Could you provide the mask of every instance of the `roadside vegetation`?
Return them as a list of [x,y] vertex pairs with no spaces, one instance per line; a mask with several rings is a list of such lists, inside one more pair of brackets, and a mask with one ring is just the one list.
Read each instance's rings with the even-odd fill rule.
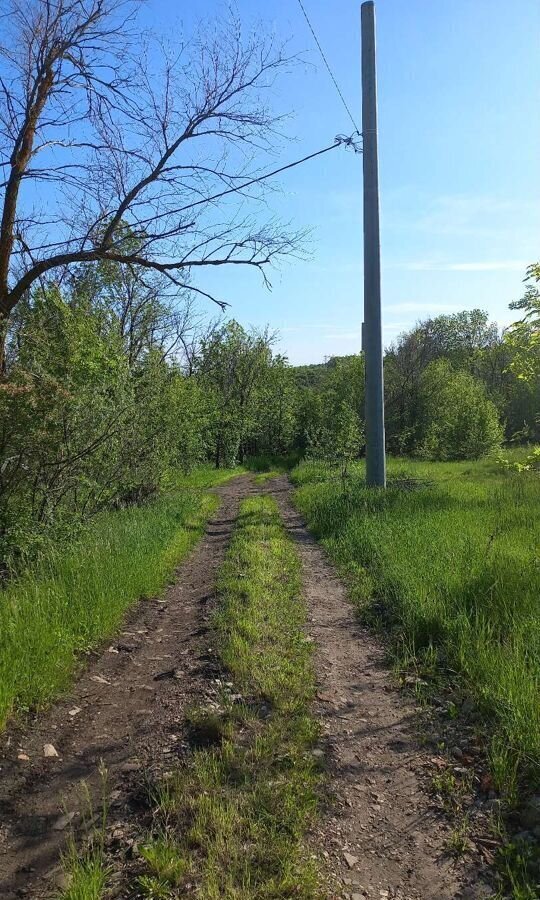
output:
[[[133,273],[127,279],[120,266],[111,264],[92,273],[78,269],[63,289],[40,290],[20,307],[10,349],[8,375],[0,384],[0,571],[6,579],[19,574],[50,548],[68,544],[79,529],[105,511],[136,505],[167,490],[171,470],[188,473],[209,463],[220,469],[247,464],[251,470],[283,471],[303,456],[335,464],[346,477],[348,465],[363,454],[364,371],[362,355],[333,359],[322,365],[294,367],[273,350],[273,336],[229,321],[202,327],[187,300],[181,313],[163,303],[157,286],[149,295]],[[516,445],[538,438],[540,378],[535,369],[517,372],[524,351],[515,332],[510,341],[479,310],[427,320],[399,339],[385,357],[388,450],[396,455],[435,460],[477,459],[509,441]],[[133,292],[145,314],[126,328]]]
[[0,607],[0,726],[4,724],[11,712],[47,703],[66,687],[86,652],[117,629],[128,607],[140,598],[155,596],[162,590],[178,564],[198,540],[208,517],[218,506],[217,496],[210,493],[208,488],[234,474],[226,470],[218,471],[206,468],[187,476],[170,477],[170,490],[158,499],[137,507],[102,513],[89,524],[68,547],[50,548],[19,578],[8,584],[2,593]]
[[220,601],[214,620],[218,655],[229,681],[217,707],[192,709],[187,720],[195,749],[184,765],[154,790],[154,830],[142,847],[143,871],[137,880],[144,897],[170,898],[189,880],[201,900],[240,900],[294,897],[319,900],[323,894],[315,866],[303,838],[315,812],[319,769],[312,751],[319,730],[308,709],[315,690],[311,645],[303,633],[306,610],[301,598],[299,560],[289,537],[284,532],[274,499],[256,496],[243,502],[236,530],[219,578]]
[[523,462],[536,456],[524,452],[505,458],[504,465],[494,457],[477,462],[432,462],[392,459],[389,465],[389,486],[386,492],[365,488],[363,466],[355,463],[344,485],[337,469],[320,462],[304,462],[293,471],[297,504],[345,577],[362,618],[382,628],[400,668],[413,669],[451,693],[455,711],[475,709],[485,739],[494,787],[509,810],[524,814],[533,831],[540,823],[537,801],[540,784],[540,618],[539,614],[540,578],[538,539],[540,532],[540,478]]

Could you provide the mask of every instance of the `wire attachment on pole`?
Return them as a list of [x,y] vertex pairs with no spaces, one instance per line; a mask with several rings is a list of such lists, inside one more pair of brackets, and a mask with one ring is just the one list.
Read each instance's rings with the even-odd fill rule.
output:
[[336,135],[335,142],[344,146],[348,149],[352,149],[354,153],[363,153],[363,148],[362,143],[356,139],[356,135],[361,138],[362,136],[360,132],[355,131],[351,136],[340,134]]

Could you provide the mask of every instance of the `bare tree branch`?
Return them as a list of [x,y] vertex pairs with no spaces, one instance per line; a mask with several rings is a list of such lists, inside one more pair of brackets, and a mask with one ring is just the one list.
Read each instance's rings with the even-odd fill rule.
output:
[[[0,328],[5,332],[12,311],[34,284],[57,269],[106,261],[159,273],[181,289],[187,287],[223,306],[224,302],[191,282],[191,273],[205,267],[240,265],[259,270],[268,286],[267,268],[277,258],[297,251],[301,235],[286,233],[274,221],[262,226],[250,218],[238,218],[239,204],[262,197],[255,187],[250,196],[236,192],[219,205],[206,200],[222,185],[232,189],[253,174],[253,153],[271,151],[280,135],[281,117],[274,115],[263,98],[279,74],[293,62],[283,48],[258,33],[244,36],[239,22],[233,19],[200,32],[174,55],[161,48],[158,66],[156,47],[149,47],[134,26],[138,0],[9,0],[10,31],[0,47],[0,170],[4,172],[0,200]],[[196,212],[185,208],[199,200]]]

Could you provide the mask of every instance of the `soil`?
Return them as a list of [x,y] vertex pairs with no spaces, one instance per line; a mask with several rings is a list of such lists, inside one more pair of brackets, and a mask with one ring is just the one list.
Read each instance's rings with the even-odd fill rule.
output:
[[[316,712],[322,722],[322,747],[328,786],[317,828],[310,837],[310,850],[325,860],[334,898],[417,900],[493,897],[479,858],[468,855],[456,862],[446,850],[451,825],[429,792],[430,750],[425,741],[415,703],[400,691],[385,662],[384,646],[358,623],[342,582],[291,504],[291,488],[285,475],[257,486],[250,476],[241,476],[217,489],[222,504],[198,546],[176,573],[175,580],[162,598],[139,602],[128,617],[121,633],[92,655],[69,694],[48,710],[3,733],[0,746],[0,898],[48,898],[63,884],[59,858],[70,832],[86,827],[81,787],[85,783],[96,808],[103,790],[101,770],[106,769],[113,843],[116,835],[122,858],[136,839],[142,813],[138,806],[141,789],[190,750],[184,723],[185,710],[216,695],[218,670],[207,619],[215,597],[216,573],[224,557],[241,499],[255,492],[271,493],[278,500],[286,528],[296,541],[302,562],[305,593],[309,608],[309,630],[315,642],[318,689]],[[44,745],[52,743],[59,756],[45,758]],[[128,896],[119,886],[113,896]]]
[[430,785],[433,750],[426,741],[422,714],[399,688],[386,663],[386,652],[380,640],[358,623],[344,587],[320,545],[312,538],[291,502],[291,490],[286,478],[279,478],[269,488],[277,498],[286,527],[296,541],[302,564],[304,589],[309,609],[309,630],[316,643],[316,664],[318,683],[316,710],[322,724],[329,792],[326,813],[320,820],[313,842],[322,850],[335,883],[343,885],[340,897],[365,898],[394,898],[398,900],[444,900],[494,897],[483,865],[468,856],[457,862],[447,850],[452,825],[431,798]]
[[[81,784],[86,783],[96,804],[103,791],[99,769],[107,769],[107,789],[112,793],[116,805],[123,806],[139,788],[141,778],[150,779],[155,766],[159,767],[165,758],[169,764],[186,749],[182,718],[188,706],[206,694],[212,678],[212,657],[208,646],[207,607],[213,597],[217,569],[221,565],[234,525],[240,500],[251,490],[251,479],[244,475],[218,488],[222,503],[216,516],[209,522],[204,537],[177,572],[175,582],[161,599],[140,601],[127,618],[121,633],[92,656],[68,697],[19,728],[3,733],[0,755],[0,897],[4,900],[26,896],[34,898],[50,895],[62,880],[58,858],[72,827],[77,827],[86,804],[81,801]],[[43,747],[50,742],[60,756],[45,759]],[[26,761],[17,759],[21,751],[30,758]]]

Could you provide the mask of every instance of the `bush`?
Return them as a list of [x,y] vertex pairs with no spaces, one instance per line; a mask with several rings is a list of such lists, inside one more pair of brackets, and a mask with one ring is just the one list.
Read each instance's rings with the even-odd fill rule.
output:
[[415,455],[428,459],[442,460],[478,459],[498,447],[502,439],[502,430],[495,404],[488,398],[484,385],[469,373],[455,370],[447,360],[438,360],[428,366],[422,376],[421,383],[419,425],[415,445]]
[[94,300],[74,291],[64,295],[54,286],[38,293],[20,308],[8,378],[0,382],[0,550],[4,572],[18,571],[46,545],[76,532],[81,523],[103,509],[137,503],[157,493],[170,466],[188,469],[205,456],[205,403],[198,385],[164,360],[161,352],[149,346],[131,365],[124,348],[119,319]]

